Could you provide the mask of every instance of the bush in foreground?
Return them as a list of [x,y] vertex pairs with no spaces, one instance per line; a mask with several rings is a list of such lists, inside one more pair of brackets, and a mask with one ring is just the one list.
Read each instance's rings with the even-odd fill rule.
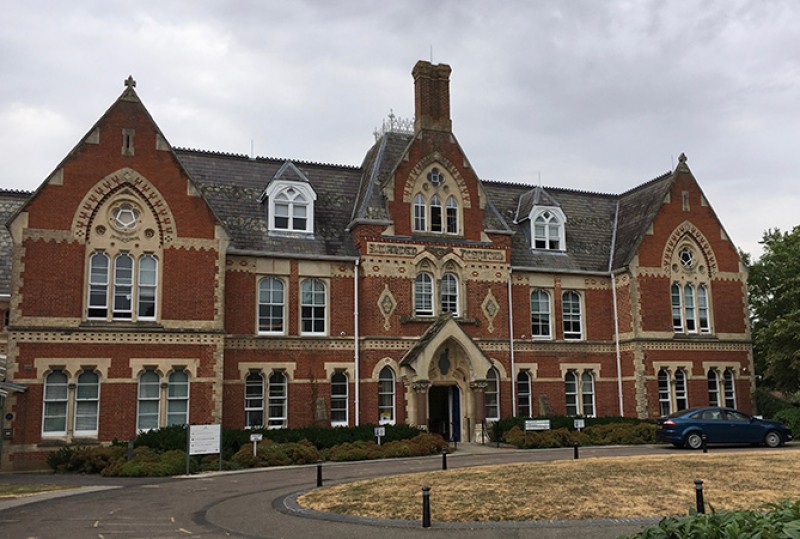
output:
[[796,502],[785,501],[784,503],[768,506],[771,510],[766,513],[755,511],[717,512],[712,510],[711,514],[697,514],[694,510],[687,517],[668,517],[661,520],[658,525],[646,528],[641,532],[626,539],[725,539],[729,538],[754,539],[800,539],[800,501]]

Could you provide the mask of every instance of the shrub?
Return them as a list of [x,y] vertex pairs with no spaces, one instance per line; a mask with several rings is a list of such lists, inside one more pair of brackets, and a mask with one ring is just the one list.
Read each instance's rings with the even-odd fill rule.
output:
[[[533,418],[517,417],[508,417],[495,422],[490,430],[492,440],[503,440],[504,434],[515,426],[524,432],[524,428],[525,420]],[[649,420],[643,420],[635,418],[612,416],[604,416],[606,417],[584,418],[586,428],[593,426],[609,424],[636,424],[647,423],[654,424]],[[575,417],[557,416],[550,416],[548,417],[540,417],[532,419],[546,419],[550,421],[551,430],[566,429],[570,431],[574,431],[574,423]]]
[[145,446],[157,452],[163,452],[175,450],[185,451],[187,442],[187,430],[186,425],[172,425],[169,426],[140,433],[134,441],[134,447],[140,447]]
[[[179,475],[185,472],[186,455],[184,451],[178,450],[173,450],[157,453],[146,447],[141,447],[134,450],[133,460],[127,461],[121,459],[116,461],[102,470],[101,474],[105,476],[150,477]],[[192,463],[191,470],[196,472],[197,466],[196,461],[189,461]]]
[[791,408],[786,408],[776,413],[774,419],[783,423],[790,428],[795,436],[800,436],[800,407],[793,407]]
[[658,525],[649,527],[627,539],[677,539],[746,537],[751,538],[793,538],[800,537],[800,501],[796,502],[785,501],[785,503],[767,506],[772,510],[766,513],[755,511],[717,512],[712,510],[711,514],[697,514],[693,509],[687,517],[668,517],[661,520]]
[[296,443],[287,443],[279,444],[267,438],[258,443],[255,457],[253,453],[251,444],[244,445],[231,459],[233,465],[237,467],[246,468],[270,466],[278,466],[294,464],[309,464],[321,460],[321,454],[309,441],[303,441]]
[[796,404],[785,398],[783,398],[773,391],[763,387],[758,387],[753,394],[753,401],[754,407],[757,413],[768,419],[775,418],[779,412],[796,407]]
[[504,434],[503,441],[519,448],[552,448],[572,446],[576,441],[580,446],[597,445],[655,443],[656,425],[644,422],[634,423],[620,423],[600,424],[588,427],[581,432],[573,431],[563,427],[546,431],[530,431],[526,433],[519,426],[514,426]]
[[54,472],[61,473],[71,472],[73,473],[96,474],[117,460],[124,458],[126,452],[122,447],[88,446],[65,446],[56,451],[52,452],[48,455],[48,464]]

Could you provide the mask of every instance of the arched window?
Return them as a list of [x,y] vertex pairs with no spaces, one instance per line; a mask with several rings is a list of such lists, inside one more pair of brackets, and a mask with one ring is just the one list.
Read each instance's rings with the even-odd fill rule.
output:
[[706,333],[710,332],[709,312],[708,301],[708,294],[706,286],[701,284],[697,289],[697,304],[699,328],[700,332]]
[[683,307],[681,289],[677,283],[673,283],[671,287],[671,296],[672,316],[674,333],[683,332],[684,328],[683,319]]
[[333,374],[331,378],[331,392],[330,399],[331,421],[332,426],[348,426],[348,378],[346,373],[340,371]]
[[731,408],[735,408],[736,406],[735,379],[733,370],[729,368],[726,368],[723,374],[724,388],[725,406]]
[[88,300],[88,318],[93,318],[106,319],[108,315],[109,257],[103,252],[96,252],[91,255],[90,260]]
[[393,370],[387,366],[379,372],[378,387],[378,411],[380,424],[395,424],[395,379]]
[[167,426],[174,425],[184,425],[189,423],[189,379],[188,374],[182,370],[180,371],[173,371],[169,376],[167,390]]
[[684,298],[686,331],[692,333],[697,332],[696,319],[695,303],[694,288],[688,284],[684,288]]
[[74,428],[76,436],[96,436],[98,432],[99,400],[99,393],[100,387],[98,374],[94,372],[88,371],[80,374],[77,379],[75,402],[75,413]]
[[676,407],[678,411],[688,409],[688,402],[686,378],[686,371],[680,367],[675,373],[675,391]]
[[562,243],[563,229],[562,231],[563,224],[557,215],[553,211],[545,210],[536,216],[533,223],[534,227],[534,249],[563,250]]
[[422,232],[426,231],[426,206],[424,197],[420,194],[417,194],[413,200],[413,227],[414,231]]
[[582,340],[581,301],[580,296],[574,291],[565,291],[562,296],[563,324],[563,329],[564,339],[573,340]]
[[126,253],[121,253],[115,257],[114,266],[114,284],[113,317],[116,319],[132,319],[132,313],[133,266],[133,257]]
[[458,204],[452,195],[447,199],[446,206],[446,232],[449,234],[458,234]]
[[305,196],[299,191],[293,187],[287,187],[276,195],[275,194],[273,208],[274,213],[273,220],[273,228],[277,230],[299,231],[304,232],[310,231],[308,225],[309,222],[308,217],[309,203]]
[[431,232],[440,233],[443,231],[442,214],[442,205],[441,200],[438,195],[433,195],[430,204],[430,208]]
[[578,415],[578,390],[577,373],[571,370],[566,372],[565,377],[565,401],[566,415],[571,417]]
[[547,291],[541,290],[536,290],[531,295],[531,336],[536,339],[547,339],[551,338],[551,328],[550,297]]
[[159,428],[160,407],[160,376],[152,369],[147,369],[139,376],[138,399],[137,428],[140,432]]
[[500,419],[499,400],[500,395],[499,390],[499,376],[497,370],[494,368],[490,368],[487,374],[487,386],[484,393],[486,417],[487,420],[496,421]]
[[157,260],[153,255],[145,254],[139,258],[138,288],[137,293],[138,298],[137,305],[137,317],[141,320],[153,320],[156,318],[157,278],[158,272]]
[[42,427],[43,435],[66,435],[67,417],[68,383],[68,376],[61,370],[54,370],[47,375],[44,380],[43,409],[43,420]]
[[458,281],[456,276],[451,273],[445,273],[442,277],[440,285],[440,313],[451,313],[455,316],[458,316]]
[[269,376],[269,411],[268,428],[273,429],[286,427],[288,422],[288,380],[285,372],[276,370]]
[[595,400],[594,377],[593,372],[588,370],[583,372],[581,379],[582,385],[581,393],[583,416],[588,417],[595,417]]
[[661,368],[658,372],[657,380],[658,386],[659,414],[663,417],[669,416],[672,412],[672,397],[671,393],[669,372],[665,368]]
[[260,372],[251,371],[245,379],[245,428],[263,427],[264,423],[264,379]]
[[259,280],[258,307],[258,332],[261,334],[282,334],[284,331],[284,307],[285,303],[284,286],[283,281],[275,277],[267,277]]
[[422,272],[417,274],[415,281],[415,316],[431,316],[434,314],[433,309],[433,278],[430,273]]
[[325,284],[322,280],[314,278],[304,280],[301,285],[301,332],[305,334],[326,334],[326,288]]
[[708,378],[708,384],[709,406],[720,406],[720,398],[719,375],[715,369],[710,369],[707,376]]
[[532,395],[531,386],[531,377],[529,371],[522,370],[518,373],[517,380],[517,417],[532,417],[532,412],[531,399]]

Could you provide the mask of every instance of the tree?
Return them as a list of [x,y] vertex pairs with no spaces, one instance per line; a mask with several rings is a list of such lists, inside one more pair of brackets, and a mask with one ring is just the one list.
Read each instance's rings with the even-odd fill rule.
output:
[[762,241],[764,252],[760,259],[750,265],[748,284],[756,372],[764,376],[764,384],[775,388],[795,392],[800,389],[800,225],[789,232],[782,232],[778,229],[765,231]]

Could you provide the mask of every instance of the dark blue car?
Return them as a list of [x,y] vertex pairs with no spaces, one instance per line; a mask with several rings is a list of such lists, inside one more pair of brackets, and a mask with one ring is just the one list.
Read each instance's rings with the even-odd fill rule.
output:
[[764,444],[769,447],[773,448],[792,440],[792,431],[781,423],[759,419],[734,409],[721,407],[700,407],[677,412],[658,420],[657,438],[678,447],[687,447],[691,449],[698,449],[702,447],[704,435],[708,444]]

